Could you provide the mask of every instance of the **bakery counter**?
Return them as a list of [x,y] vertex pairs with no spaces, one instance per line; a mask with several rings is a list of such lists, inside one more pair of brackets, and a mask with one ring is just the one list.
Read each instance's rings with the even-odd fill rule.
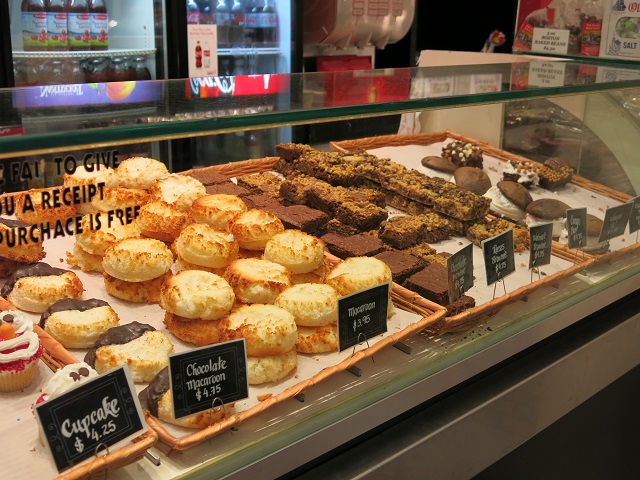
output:
[[[160,457],[158,466],[146,459],[115,472],[111,478],[246,478],[257,475],[265,479],[285,475],[359,437],[423,405],[445,398],[459,387],[527,351],[589,316],[635,292],[640,272],[640,262],[637,254],[629,253],[607,262],[591,266],[581,274],[565,279],[558,286],[539,289],[526,299],[506,306],[485,322],[471,330],[459,334],[434,335],[424,332],[403,341],[411,350],[410,355],[390,346],[357,365],[362,371],[361,378],[345,371],[305,391],[303,402],[292,398],[226,432],[186,451],[165,456],[167,449],[159,444],[150,451]],[[640,362],[632,348],[638,335],[637,319],[632,323],[623,322],[613,333],[601,332],[606,349],[602,350],[595,342],[596,353],[612,353],[592,377],[581,365],[591,365],[593,360],[583,363],[588,352],[580,353],[575,345],[561,350],[576,363],[567,363],[576,382],[566,382],[567,369],[558,368],[565,376],[551,377],[555,383],[545,384],[541,380],[528,382],[511,410],[506,409],[499,382],[493,383],[490,396],[472,405],[477,397],[458,405],[452,416],[433,416],[424,435],[442,456],[435,464],[442,474],[454,472],[454,478],[468,478],[472,468],[478,472],[567,412]],[[453,419],[494,419],[504,429],[515,416],[518,420],[494,447],[477,445],[469,433],[477,424],[469,420],[458,425]],[[460,448],[456,447],[455,459],[446,451],[456,445],[454,438],[466,440],[474,456],[460,455]],[[469,469],[462,471],[461,458],[471,461]],[[353,461],[349,470],[355,471],[360,463]],[[544,358],[544,347],[535,350]],[[532,380],[537,377],[529,371]]]

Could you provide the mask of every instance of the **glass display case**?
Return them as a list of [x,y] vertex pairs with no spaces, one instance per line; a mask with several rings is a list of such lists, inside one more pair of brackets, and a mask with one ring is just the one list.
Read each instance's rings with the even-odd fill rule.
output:
[[[428,456],[435,473],[453,472],[455,479],[474,475],[640,363],[637,342],[640,337],[640,319],[636,288],[640,272],[640,256],[634,247],[638,237],[626,235],[625,243],[607,256],[586,264],[581,270],[508,303],[465,328],[444,333],[427,330],[403,340],[402,348],[387,347],[359,363],[359,373],[341,372],[192,448],[172,454],[160,443],[151,450],[151,456],[109,474],[110,478],[228,478],[301,476],[318,465],[319,459],[331,458],[349,448],[354,455],[345,459],[349,473],[370,474],[412,469]],[[222,164],[238,158],[252,159],[251,143],[242,132],[315,124],[369,117],[390,122],[418,120],[424,131],[435,125],[475,139],[493,147],[537,159],[557,155],[566,157],[580,176],[633,198],[640,187],[635,151],[640,140],[636,97],[640,92],[640,72],[632,68],[598,64],[516,58],[513,63],[436,67],[352,73],[349,79],[337,73],[282,74],[253,76],[244,79],[274,86],[264,96],[264,108],[227,94],[239,86],[230,77],[202,79],[195,87],[192,79],[96,85],[117,96],[98,104],[83,104],[82,89],[43,86],[0,90],[0,160],[3,192],[59,184],[66,167],[91,157],[111,166],[116,159],[142,152],[166,162],[172,171]],[[527,372],[518,388],[494,381],[490,396],[445,412],[432,409],[479,380],[532,352],[542,358],[536,369]],[[193,163],[174,165],[162,156],[168,143],[235,132],[241,133],[229,157],[191,159]],[[385,458],[370,459],[356,448],[409,415],[428,408],[433,422],[426,421],[421,431],[398,430],[393,437],[404,454],[383,449],[372,450]],[[601,315],[600,332],[589,337],[589,357],[583,344],[575,344],[544,367],[546,342],[591,324],[595,315]],[[480,436],[473,434],[483,413],[496,422]],[[604,356],[607,360],[590,376],[575,374]],[[154,93],[140,99],[120,86]],[[393,455],[406,461],[402,467],[392,460]],[[570,265],[581,263],[579,251]],[[334,141],[345,141],[336,130]],[[477,455],[465,455],[461,450],[475,451]],[[561,379],[571,376],[571,387]],[[442,113],[436,122],[428,116]],[[408,444],[405,434],[415,436]]]

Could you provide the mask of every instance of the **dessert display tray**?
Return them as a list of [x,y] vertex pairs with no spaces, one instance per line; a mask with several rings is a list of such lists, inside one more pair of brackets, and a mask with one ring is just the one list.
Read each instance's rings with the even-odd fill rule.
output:
[[[62,478],[81,478],[95,474],[103,474],[137,460],[159,439],[170,447],[168,453],[190,448],[285,400],[293,398],[332,375],[348,369],[364,359],[372,357],[381,349],[394,344],[437,323],[447,311],[440,306],[422,298],[395,284],[392,293],[395,314],[389,319],[387,332],[342,352],[313,355],[299,355],[297,369],[293,374],[279,382],[249,387],[249,398],[235,403],[225,418],[202,430],[193,430],[167,424],[144,412],[150,429],[138,442],[65,472]],[[15,465],[8,465],[11,470],[49,478],[56,475],[55,469],[44,447],[38,442],[37,426],[31,410],[40,390],[53,374],[41,361],[35,381],[27,390],[1,395],[10,405],[12,424],[9,433],[17,440],[9,445],[9,459],[15,459]],[[137,321],[150,324],[168,335],[175,346],[175,352],[185,351],[194,347],[179,340],[166,330],[163,323],[164,312],[158,305],[136,304],[110,297],[106,292],[101,274],[72,270],[81,278],[85,290],[83,298],[99,298],[107,300],[119,315],[121,324]],[[232,176],[269,170],[277,158],[266,158],[210,167],[214,171]],[[50,358],[62,365],[82,360],[87,350],[67,350],[36,326]],[[66,252],[71,250],[74,240],[72,236],[45,240],[46,262],[56,267],[70,268],[66,261]],[[25,466],[23,460],[27,451],[36,457]],[[28,314],[37,325],[40,315]],[[339,262],[338,258],[328,255],[330,262]],[[137,391],[142,390],[147,384],[140,384]]]
[[[610,252],[595,256],[586,254],[582,251],[569,249],[563,243],[553,242],[551,264],[540,268],[541,274],[533,273],[528,269],[529,251],[515,253],[516,272],[504,279],[504,284],[486,285],[481,248],[474,247],[474,267],[475,285],[467,293],[476,298],[476,306],[457,315],[444,318],[429,329],[439,333],[462,330],[469,328],[496,312],[507,303],[524,299],[533,291],[544,286],[553,286],[562,278],[579,273],[593,263],[608,261],[614,256],[639,248],[636,234],[626,234],[610,240]],[[381,158],[388,158],[409,168],[427,173],[420,160],[429,155],[440,156],[443,146],[452,141],[457,140],[478,144],[484,151],[484,170],[490,178],[494,186],[502,177],[503,162],[529,160],[524,157],[513,154],[468,137],[449,131],[429,133],[379,136],[331,143],[332,150],[345,152],[364,150]],[[534,187],[530,192],[533,198],[558,198],[573,207],[587,207],[588,212],[603,219],[605,209],[627,202],[631,196],[576,175],[568,185],[554,191]],[[466,238],[454,237],[450,240],[431,244],[439,252],[454,253],[470,242]]]

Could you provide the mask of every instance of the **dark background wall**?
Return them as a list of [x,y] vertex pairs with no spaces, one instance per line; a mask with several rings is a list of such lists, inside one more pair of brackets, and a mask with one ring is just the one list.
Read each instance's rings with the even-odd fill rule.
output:
[[376,52],[376,67],[383,68],[410,66],[414,64],[411,51],[419,52],[426,49],[462,51],[480,51],[492,31],[498,30],[506,34],[506,41],[503,46],[496,48],[495,52],[510,53],[512,44],[515,26],[515,18],[517,11],[517,0],[495,0],[491,2],[469,1],[428,2],[424,0],[416,0],[416,15],[412,31],[399,42]]

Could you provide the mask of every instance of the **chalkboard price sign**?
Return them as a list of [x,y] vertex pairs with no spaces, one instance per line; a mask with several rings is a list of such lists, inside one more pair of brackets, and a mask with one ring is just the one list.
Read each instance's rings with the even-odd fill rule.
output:
[[390,284],[385,283],[338,299],[338,339],[340,351],[372,338],[387,331],[387,313]]
[[173,401],[175,418],[179,418],[248,397],[248,387],[245,343],[245,339],[238,339],[169,356],[170,384]]
[[515,271],[514,249],[513,240],[513,230],[509,229],[504,232],[491,238],[482,241],[483,254],[485,265],[485,271],[487,279],[487,285],[490,285],[502,279]]
[[104,453],[105,448],[139,436],[146,428],[142,413],[128,367],[123,366],[101,375],[58,397],[36,405],[34,409],[38,421],[42,429],[44,439],[59,471],[69,468],[99,453]]

